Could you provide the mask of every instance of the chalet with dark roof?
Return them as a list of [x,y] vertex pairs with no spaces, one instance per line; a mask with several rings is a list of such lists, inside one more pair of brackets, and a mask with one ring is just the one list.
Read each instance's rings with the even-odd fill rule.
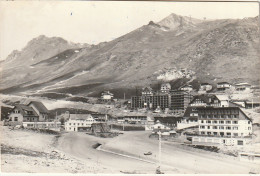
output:
[[32,108],[36,113],[39,117],[39,121],[47,121],[51,120],[49,118],[49,112],[47,108],[46,108],[42,102],[35,101],[31,101],[27,106]]
[[221,106],[221,102],[217,97],[216,95],[204,94],[200,95],[194,96],[193,100],[190,102],[189,106],[193,106],[191,107],[195,106],[197,107],[204,106],[215,106],[219,107]]

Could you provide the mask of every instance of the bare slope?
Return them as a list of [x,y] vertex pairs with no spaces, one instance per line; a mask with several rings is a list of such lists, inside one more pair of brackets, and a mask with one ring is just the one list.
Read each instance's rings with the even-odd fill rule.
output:
[[[260,65],[259,54],[259,29],[257,17],[239,20],[224,20],[206,21],[198,20],[187,17],[182,17],[172,14],[158,23],[152,22],[112,41],[95,46],[79,49],[71,48],[50,56],[49,54],[45,59],[39,59],[39,62],[29,62],[31,65],[27,67],[21,67],[16,71],[17,75],[12,75],[9,69],[4,67],[3,80],[0,87],[6,92],[18,92],[31,90],[54,91],[61,88],[68,87],[86,86],[91,88],[80,92],[83,93],[91,93],[105,89],[125,88],[129,87],[133,89],[137,86],[143,86],[158,83],[157,78],[158,74],[168,70],[175,70],[176,72],[184,68],[194,74],[198,81],[208,81],[214,83],[221,81],[229,81],[232,83],[239,81],[246,81],[254,84],[259,83],[259,71]],[[95,87],[87,85],[97,85]]]

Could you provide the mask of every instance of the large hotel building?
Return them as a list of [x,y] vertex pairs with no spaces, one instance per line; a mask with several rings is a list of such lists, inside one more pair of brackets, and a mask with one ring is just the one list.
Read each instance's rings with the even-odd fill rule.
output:
[[228,145],[244,145],[250,141],[252,133],[252,122],[250,118],[238,107],[205,107],[203,108],[197,108],[198,116],[199,131],[197,135],[192,138],[192,143],[196,145],[217,145],[221,144]]

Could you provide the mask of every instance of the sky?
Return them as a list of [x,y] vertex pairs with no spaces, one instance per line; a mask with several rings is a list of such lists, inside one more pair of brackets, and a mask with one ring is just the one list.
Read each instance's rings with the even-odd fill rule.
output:
[[258,2],[168,2],[131,2],[127,1],[123,2],[113,1],[107,2],[103,1],[26,1],[0,1],[0,60],[4,59],[14,50],[21,50],[32,39],[41,35],[45,35],[49,37],[61,37],[71,42],[80,43],[97,44],[106,41],[110,41],[146,24],[150,21],[158,22],[172,13],[184,16],[189,16],[200,19],[223,19],[228,18],[239,19],[247,17],[256,17],[259,13]]

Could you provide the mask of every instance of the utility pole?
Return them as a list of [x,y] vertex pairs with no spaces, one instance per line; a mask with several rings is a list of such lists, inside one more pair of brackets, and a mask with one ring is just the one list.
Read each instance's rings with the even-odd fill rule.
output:
[[161,134],[162,134],[160,130],[157,134],[159,135],[159,149],[158,162],[158,166],[156,172],[156,173],[160,174],[161,172],[161,167],[160,169],[161,165]]

